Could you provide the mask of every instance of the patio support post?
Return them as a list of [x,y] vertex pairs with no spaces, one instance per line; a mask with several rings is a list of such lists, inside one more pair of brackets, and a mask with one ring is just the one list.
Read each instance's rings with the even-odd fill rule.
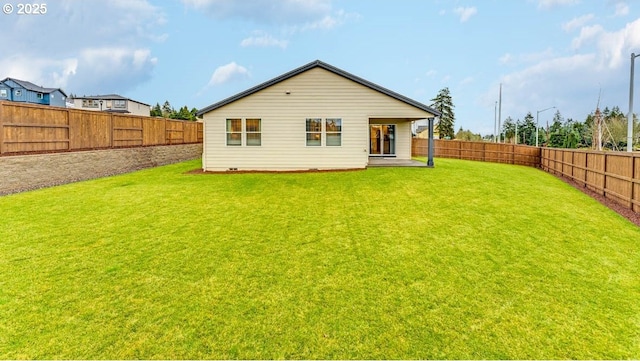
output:
[[434,119],[435,118],[432,117],[428,118],[428,148],[427,167],[432,168],[434,167],[433,155],[434,151]]

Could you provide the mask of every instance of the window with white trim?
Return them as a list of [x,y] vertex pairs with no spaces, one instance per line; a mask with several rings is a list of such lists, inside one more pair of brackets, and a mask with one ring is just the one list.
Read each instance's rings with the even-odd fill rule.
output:
[[98,100],[84,99],[82,101],[82,107],[85,108],[98,108],[99,106],[99,104]]
[[261,146],[261,119],[246,119],[245,121],[246,145],[249,146]]
[[341,124],[342,122],[341,118],[327,118],[325,121],[326,143],[326,146],[341,146],[341,142],[342,128]]
[[342,118],[324,118],[324,122],[322,118],[306,118],[306,146],[341,146],[342,142]]
[[242,119],[226,119],[226,146],[242,146]]
[[43,99],[43,93],[37,93],[37,99]]
[[5,98],[8,96],[7,89],[0,89],[0,97]]
[[113,108],[124,109],[126,109],[126,101],[124,100],[114,100],[113,103]]
[[16,97],[20,97],[22,95],[22,91],[18,89],[16,90],[14,90],[14,94]]
[[306,146],[322,146],[322,119],[318,118],[306,118]]
[[226,146],[261,146],[261,118],[233,118],[231,119],[227,119],[226,128]]

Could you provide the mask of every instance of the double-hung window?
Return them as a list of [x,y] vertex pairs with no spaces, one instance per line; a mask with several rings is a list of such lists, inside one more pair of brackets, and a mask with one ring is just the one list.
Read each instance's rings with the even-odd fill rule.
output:
[[341,146],[342,134],[342,118],[328,118],[324,119],[318,118],[306,118],[306,146]]
[[227,146],[242,146],[242,119],[226,119],[226,142]]
[[248,146],[261,146],[261,119],[245,119],[246,145]]
[[244,119],[240,118],[226,119],[226,146],[240,146],[244,145],[249,146],[261,146],[261,119],[257,118],[248,118]]
[[326,140],[326,146],[341,146],[341,142],[342,126],[341,127],[342,120],[339,118],[327,118],[325,122]]
[[306,146],[322,146],[322,119],[318,118],[306,118]]

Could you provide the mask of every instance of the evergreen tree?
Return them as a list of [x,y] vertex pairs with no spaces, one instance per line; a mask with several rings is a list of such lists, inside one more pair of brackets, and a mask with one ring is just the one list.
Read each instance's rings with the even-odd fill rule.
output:
[[431,107],[441,113],[439,120],[436,126],[440,139],[452,139],[455,137],[454,130],[455,115],[453,110],[454,106],[452,100],[448,87],[445,87],[439,91],[435,98],[431,99]]
[[535,145],[536,141],[536,125],[534,121],[534,117],[532,116],[531,112],[528,112],[524,119],[521,127],[517,130],[522,134],[523,144],[530,145]]
[[162,106],[162,116],[166,118],[171,118],[175,111],[167,99]]
[[507,142],[512,142],[515,137],[515,131],[516,127],[515,123],[511,117],[510,116],[505,119],[503,124],[502,127],[502,132],[504,135],[506,143]]
[[150,112],[150,116],[155,117],[161,117],[162,115],[162,110],[159,104],[157,102],[155,106],[151,108]]

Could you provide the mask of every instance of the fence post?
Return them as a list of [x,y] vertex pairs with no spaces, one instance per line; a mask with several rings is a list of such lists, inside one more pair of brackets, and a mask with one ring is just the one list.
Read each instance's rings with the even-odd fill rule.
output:
[[636,192],[635,191],[636,185],[636,181],[635,156],[633,153],[629,153],[629,155],[631,159],[631,173],[630,177],[631,177],[630,183],[631,181],[630,200],[630,209],[635,212],[636,205],[634,204]]
[[588,169],[589,169],[588,165],[589,153],[587,152],[585,152],[585,160],[584,169],[585,167],[584,174],[584,187],[587,187],[588,173]]
[[67,135],[67,149],[69,152],[72,148],[71,147],[71,136],[72,132],[70,120],[70,109],[66,108],[65,111],[66,115]]
[[110,129],[110,148],[113,149],[114,147],[114,127],[113,114],[109,114],[109,118],[108,122]]
[[4,154],[4,116],[3,111],[4,105],[4,101],[0,101],[0,155]]
[[483,145],[482,150],[482,161],[485,162],[486,160],[486,144],[488,143],[484,142],[481,144]]

